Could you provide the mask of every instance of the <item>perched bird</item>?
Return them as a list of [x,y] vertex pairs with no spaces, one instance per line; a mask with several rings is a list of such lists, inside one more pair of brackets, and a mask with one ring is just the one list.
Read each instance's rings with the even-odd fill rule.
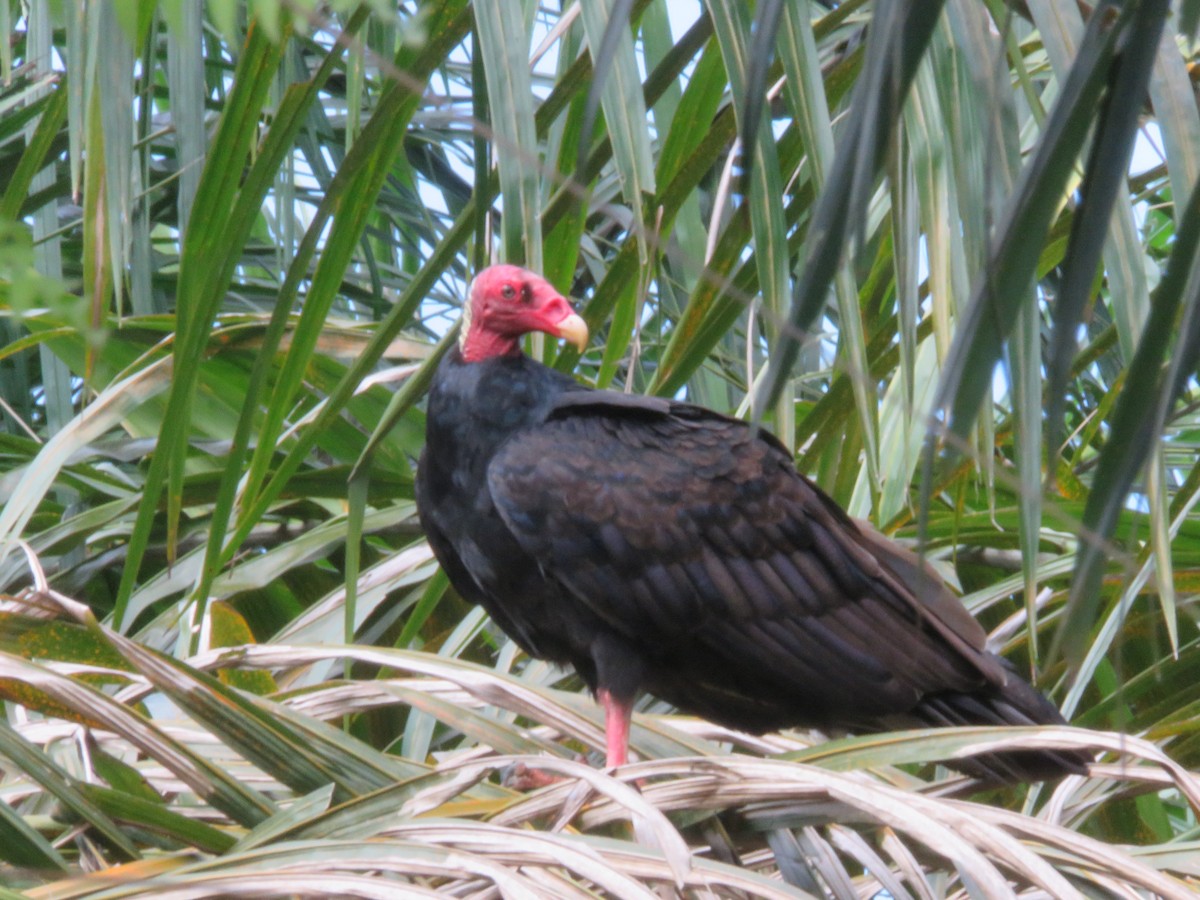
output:
[[[586,347],[587,327],[563,296],[538,275],[510,264],[486,268],[471,282],[459,340],[437,369],[428,400],[426,445],[418,465],[417,498],[420,518],[434,552],[461,596],[486,608],[498,625],[532,656],[575,667],[605,709],[608,765],[626,762],[632,704],[643,691],[719,724],[758,733],[789,726],[867,733],[911,726],[1063,724],[1059,711],[985,645],[985,632],[938,577],[914,555],[849,516],[796,469],[790,453],[770,435],[746,423],[688,403],[590,389],[522,354],[519,340],[534,330]],[[988,754],[952,764],[989,781],[1030,780],[1083,771],[1087,757],[1075,752],[1025,751]]]

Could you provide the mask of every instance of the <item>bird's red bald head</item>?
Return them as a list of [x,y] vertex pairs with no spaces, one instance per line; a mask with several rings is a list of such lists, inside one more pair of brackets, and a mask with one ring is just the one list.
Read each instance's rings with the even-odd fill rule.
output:
[[568,340],[582,351],[586,346],[588,335],[586,324],[574,311],[568,301],[544,279],[530,271],[515,265],[495,265],[482,270],[471,283],[464,308],[460,347],[464,360],[475,362],[495,356],[509,355],[519,352],[519,339],[528,333],[537,331]]

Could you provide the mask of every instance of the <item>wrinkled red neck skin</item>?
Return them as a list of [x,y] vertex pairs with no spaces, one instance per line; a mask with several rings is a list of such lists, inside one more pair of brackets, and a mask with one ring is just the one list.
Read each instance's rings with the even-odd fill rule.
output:
[[516,355],[520,353],[519,339],[497,334],[477,327],[470,327],[460,341],[460,351],[464,360],[470,362],[478,362],[495,357]]

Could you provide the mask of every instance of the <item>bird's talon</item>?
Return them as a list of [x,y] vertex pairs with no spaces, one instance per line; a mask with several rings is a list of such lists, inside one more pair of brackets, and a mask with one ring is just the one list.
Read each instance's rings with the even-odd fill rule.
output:
[[539,769],[532,768],[523,763],[519,763],[506,770],[501,779],[503,785],[513,790],[522,791],[532,791],[547,787],[567,779],[558,776],[551,775]]

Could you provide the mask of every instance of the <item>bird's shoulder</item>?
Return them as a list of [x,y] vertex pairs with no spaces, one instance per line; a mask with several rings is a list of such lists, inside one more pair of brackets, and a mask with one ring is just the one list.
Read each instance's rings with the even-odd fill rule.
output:
[[[636,454],[662,452],[681,453],[690,460],[705,455],[743,461],[746,475],[758,473],[759,463],[783,464],[790,469],[793,460],[787,448],[769,432],[745,421],[698,405],[667,398],[636,395],[604,390],[579,389],[559,392],[547,409],[544,422],[520,438],[527,445],[539,444],[552,453],[556,445],[567,451],[593,449],[611,459],[615,450],[621,460],[636,460]],[[577,443],[562,443],[573,438]]]
[[693,515],[696,506],[752,506],[772,491],[782,496],[803,491],[786,448],[767,432],[706,408],[669,399],[595,390],[562,391],[553,399],[542,420],[513,435],[496,454],[489,467],[489,482],[514,504],[554,503],[553,496],[570,498],[580,516],[604,516],[614,513],[608,502],[614,493],[623,501],[664,514]]

